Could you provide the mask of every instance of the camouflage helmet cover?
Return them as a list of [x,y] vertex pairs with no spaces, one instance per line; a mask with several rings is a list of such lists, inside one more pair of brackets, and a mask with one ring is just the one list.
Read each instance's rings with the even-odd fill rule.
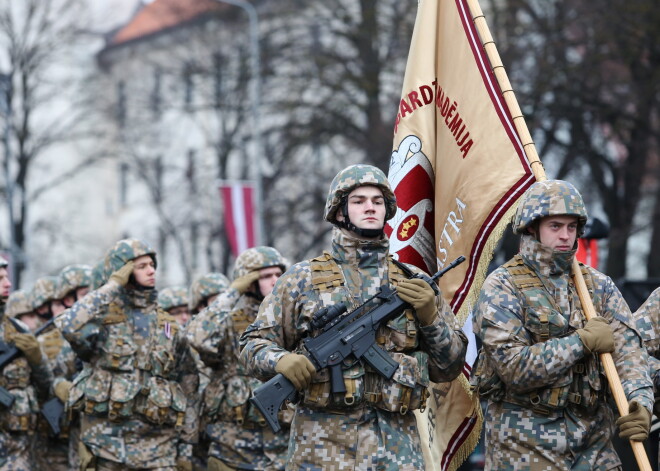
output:
[[360,164],[356,164],[348,167],[340,171],[334,178],[330,186],[325,206],[324,219],[329,222],[336,224],[337,222],[336,215],[346,196],[352,191],[360,186],[369,185],[378,187],[382,192],[385,200],[386,210],[385,220],[388,220],[394,216],[396,212],[396,199],[385,174],[378,168],[370,165]]
[[188,306],[188,295],[186,287],[182,286],[176,286],[174,287],[168,287],[163,289],[158,292],[158,304],[163,310],[168,311],[173,308],[181,306]]
[[106,271],[105,266],[105,259],[100,259],[93,267],[91,273],[91,280],[90,289],[94,290],[100,287],[107,282],[109,276]]
[[228,288],[230,283],[228,278],[223,273],[210,273],[196,279],[191,285],[189,295],[189,309],[192,310],[196,309],[200,302],[209,297],[219,294]]
[[286,270],[287,263],[283,256],[275,248],[263,246],[260,246],[248,249],[241,253],[235,262],[233,273],[233,278],[237,279],[259,269],[276,266],[281,267],[282,271]]
[[147,243],[141,240],[134,238],[119,240],[108,252],[105,258],[104,270],[107,277],[111,274],[119,269],[129,261],[145,255],[150,255],[156,264],[156,251]]
[[91,285],[92,281],[92,267],[85,265],[69,265],[62,269],[58,278],[58,284],[55,299],[62,299],[70,292],[78,288],[87,287]]
[[21,315],[33,312],[32,301],[30,293],[27,291],[18,289],[12,292],[8,298],[5,310],[6,316],[14,318]]
[[561,180],[545,180],[533,184],[522,196],[513,221],[513,233],[522,235],[528,227],[536,220],[544,217],[565,215],[578,217],[578,236],[581,236],[588,218],[586,208],[580,193],[571,183]]
[[56,299],[58,283],[59,280],[57,276],[47,276],[37,279],[30,293],[32,309],[36,309],[51,300]]

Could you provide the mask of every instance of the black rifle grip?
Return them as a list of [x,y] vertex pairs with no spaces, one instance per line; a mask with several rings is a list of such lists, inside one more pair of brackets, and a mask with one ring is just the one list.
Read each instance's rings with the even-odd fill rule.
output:
[[331,389],[332,393],[346,393],[346,389],[342,372],[341,363],[329,365],[331,377]]
[[293,400],[296,394],[296,389],[290,381],[280,373],[275,376],[254,390],[250,401],[262,414],[274,433],[278,433],[281,429],[278,419],[278,412],[286,399]]

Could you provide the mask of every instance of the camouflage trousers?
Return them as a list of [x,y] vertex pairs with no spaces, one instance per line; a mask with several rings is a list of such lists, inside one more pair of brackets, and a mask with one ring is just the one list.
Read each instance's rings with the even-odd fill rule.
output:
[[32,457],[32,453],[33,435],[29,435],[24,433],[12,433],[0,431],[0,471],[32,471],[35,469]]
[[612,443],[611,438],[614,431],[612,410],[607,406],[602,404],[594,413],[588,414],[579,412],[568,408],[561,412],[554,412],[549,415],[542,415],[517,405],[503,402],[488,402],[485,414],[485,453],[486,457],[485,470],[508,471],[556,471],[560,470],[583,471],[621,470],[621,463]]
[[260,471],[281,471],[285,469],[287,450],[289,438],[289,428],[284,428],[280,433],[274,434],[269,427],[247,428],[231,422],[217,422],[206,426],[205,432],[210,441],[208,456],[222,460],[225,464],[234,469]]
[[424,460],[414,414],[410,413],[406,414],[392,413],[368,407],[359,408],[342,414],[326,412],[298,406],[292,423],[286,471],[416,471],[424,469]]
[[50,437],[46,434],[38,434],[35,443],[35,458],[37,465],[36,469],[46,471],[60,471],[77,470],[77,468],[69,466],[68,453],[68,439],[58,439]]
[[167,469],[176,467],[178,434],[173,427],[151,425],[137,418],[120,422],[113,422],[104,417],[97,417],[81,414],[81,439],[83,443],[97,459],[110,461],[122,465],[124,469]]
[[160,467],[152,468],[154,467],[144,468],[127,468],[126,465],[102,459],[98,459],[96,464],[95,471],[123,471],[127,469],[135,470],[140,471],[177,471],[177,466],[169,467]]

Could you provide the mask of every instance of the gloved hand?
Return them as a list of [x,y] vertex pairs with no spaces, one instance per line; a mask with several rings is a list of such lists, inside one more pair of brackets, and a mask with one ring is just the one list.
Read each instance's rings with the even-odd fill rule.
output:
[[281,373],[292,383],[297,390],[302,390],[309,385],[316,370],[310,360],[305,356],[301,354],[289,353],[280,358],[275,367],[276,372]]
[[193,471],[193,467],[192,462],[190,459],[178,458],[176,464],[177,470],[180,471]]
[[207,471],[234,471],[233,469],[228,466],[222,461],[214,457],[209,457],[207,463]]
[[576,331],[580,337],[583,344],[589,353],[610,353],[614,351],[614,339],[612,330],[607,320],[601,317],[594,317],[587,322],[585,327]]
[[64,380],[57,384],[54,388],[54,394],[61,402],[66,403],[68,399],[71,387],[72,387],[72,382]]
[[17,333],[13,338],[15,346],[22,351],[29,364],[35,366],[41,364],[42,360],[42,352],[38,341],[35,336],[30,333]]
[[113,273],[111,275],[109,278],[109,281],[113,281],[123,287],[127,285],[129,279],[134,269],[134,263],[131,259],[123,266]]
[[416,312],[417,317],[421,325],[425,326],[433,323],[437,316],[437,311],[435,303],[435,293],[433,289],[429,284],[422,280],[417,278],[403,280],[397,285],[396,290],[400,298],[404,301],[412,305]]
[[651,413],[637,401],[631,401],[628,415],[618,418],[616,423],[619,429],[619,436],[623,439],[627,439],[637,441],[644,441],[649,435],[651,420]]
[[230,285],[230,287],[236,289],[239,293],[244,294],[249,288],[253,283],[259,279],[260,275],[259,271],[253,271],[245,275],[235,279]]

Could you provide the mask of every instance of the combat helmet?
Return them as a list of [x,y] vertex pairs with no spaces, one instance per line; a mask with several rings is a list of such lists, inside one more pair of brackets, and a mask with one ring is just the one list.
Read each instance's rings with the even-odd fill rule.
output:
[[238,256],[234,264],[233,277],[235,279],[239,278],[259,269],[278,266],[285,272],[287,263],[283,256],[274,247],[258,246],[246,250]]
[[578,224],[577,233],[578,237],[582,235],[588,218],[586,208],[580,193],[571,183],[561,180],[546,180],[535,183],[523,194],[515,215],[512,228],[515,234],[524,234],[533,222],[541,218],[549,216],[574,216],[578,218]]
[[189,308],[191,312],[195,311],[201,302],[206,299],[219,294],[227,289],[228,289],[230,283],[227,277],[221,273],[210,273],[196,279],[191,285],[189,293]]
[[188,306],[188,296],[187,289],[183,286],[176,286],[174,287],[168,287],[159,291],[157,300],[158,304],[163,310],[168,311],[173,308],[181,306]]
[[15,318],[22,315],[31,313],[33,312],[31,294],[27,291],[19,289],[12,292],[8,298],[5,310],[5,314],[9,317]]
[[46,276],[37,279],[30,293],[31,303],[32,309],[35,310],[50,301],[58,298],[56,297],[58,282],[58,276]]
[[91,286],[92,280],[92,267],[85,265],[69,265],[62,269],[59,275],[57,289],[55,299],[62,299],[69,293],[79,288]]
[[[369,229],[359,229],[348,219],[347,195],[356,188],[366,185],[376,186],[382,191],[385,202],[386,210],[385,221],[390,219],[396,214],[396,199],[385,174],[378,168],[370,165],[358,164],[347,167],[340,171],[335,177],[331,183],[326,201],[324,216],[325,220],[340,227],[344,227],[360,235],[368,237],[375,237],[381,234],[383,230]],[[340,209],[344,217],[344,221],[338,221],[336,215]]]
[[145,255],[150,255],[156,265],[156,251],[147,243],[141,240],[133,238],[119,240],[108,252],[105,258],[104,269],[106,280],[113,273],[121,268],[129,261]]

